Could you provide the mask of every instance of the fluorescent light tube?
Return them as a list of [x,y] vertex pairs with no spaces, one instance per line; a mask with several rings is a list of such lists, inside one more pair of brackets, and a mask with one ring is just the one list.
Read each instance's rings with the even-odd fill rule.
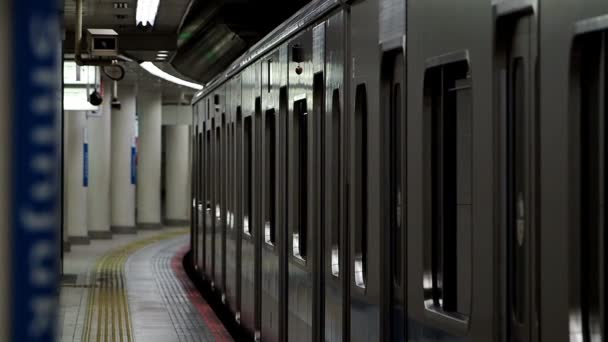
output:
[[151,74],[155,76],[170,82],[187,87],[197,90],[202,90],[203,86],[198,84],[186,81],[174,76],[167,73],[163,71],[157,67],[151,62],[143,62],[139,65]]
[[136,25],[139,25],[140,23],[145,26],[149,25],[153,26],[154,24],[157,13],[159,6],[160,0],[137,0],[136,19]]

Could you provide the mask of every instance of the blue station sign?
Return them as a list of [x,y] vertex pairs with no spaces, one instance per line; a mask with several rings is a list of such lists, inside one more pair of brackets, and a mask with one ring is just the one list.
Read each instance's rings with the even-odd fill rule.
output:
[[61,109],[61,64],[60,3],[56,0],[1,0],[12,2],[12,75],[12,127],[11,236],[11,306],[10,311],[11,341],[27,342],[32,341],[54,341],[58,306],[59,244],[60,227],[58,217],[59,210],[58,185],[59,158],[58,153],[59,132],[57,125]]

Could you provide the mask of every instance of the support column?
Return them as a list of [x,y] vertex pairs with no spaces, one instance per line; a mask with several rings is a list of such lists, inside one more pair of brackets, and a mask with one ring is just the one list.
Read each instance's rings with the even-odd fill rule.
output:
[[104,100],[97,116],[90,116],[87,121],[89,146],[89,158],[89,183],[87,200],[88,206],[88,226],[90,239],[110,239],[112,235],[110,228],[110,183],[111,163],[110,159],[111,141],[111,117],[112,113],[111,106],[112,80],[104,79]]
[[161,212],[161,153],[162,103],[162,94],[160,88],[156,89],[139,89],[138,96],[138,110],[139,138],[137,188],[137,227],[140,229],[158,229],[162,227]]
[[166,146],[166,182],[165,186],[166,194],[166,221],[167,225],[187,225],[189,221],[189,199],[190,191],[188,187],[189,181],[189,137],[190,131],[188,125],[173,125],[171,126],[165,126]]
[[135,98],[135,85],[130,85],[120,84],[118,96],[121,104],[121,109],[112,109],[111,128],[111,221],[110,221],[112,233],[135,233],[135,178],[132,173],[135,144],[134,137],[136,103]]
[[65,124],[64,146],[65,150],[64,168],[66,192],[65,197],[65,221],[70,244],[72,245],[83,244],[90,244],[87,227],[87,189],[84,179],[84,156],[86,128],[86,111],[66,111],[64,116]]

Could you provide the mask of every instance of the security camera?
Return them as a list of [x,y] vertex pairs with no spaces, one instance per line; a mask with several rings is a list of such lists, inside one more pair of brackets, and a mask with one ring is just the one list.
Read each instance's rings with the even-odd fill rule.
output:
[[98,106],[102,104],[103,100],[103,98],[100,93],[96,90],[94,90],[89,96],[89,102],[94,106]]
[[87,29],[87,35],[89,54],[93,57],[115,57],[119,55],[118,44],[118,35],[115,30],[109,29]]

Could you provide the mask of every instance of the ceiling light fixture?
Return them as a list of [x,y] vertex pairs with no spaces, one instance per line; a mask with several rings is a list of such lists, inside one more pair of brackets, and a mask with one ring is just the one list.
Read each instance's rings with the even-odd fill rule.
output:
[[168,57],[168,54],[166,53],[158,53],[157,56],[160,57]]
[[139,65],[151,74],[167,81],[173,83],[187,87],[197,90],[202,90],[203,86],[195,83],[189,82],[169,74],[165,72],[157,67],[151,62],[143,62]]
[[136,21],[136,25],[142,24],[144,26],[154,26],[154,24],[159,6],[160,0],[137,0]]

